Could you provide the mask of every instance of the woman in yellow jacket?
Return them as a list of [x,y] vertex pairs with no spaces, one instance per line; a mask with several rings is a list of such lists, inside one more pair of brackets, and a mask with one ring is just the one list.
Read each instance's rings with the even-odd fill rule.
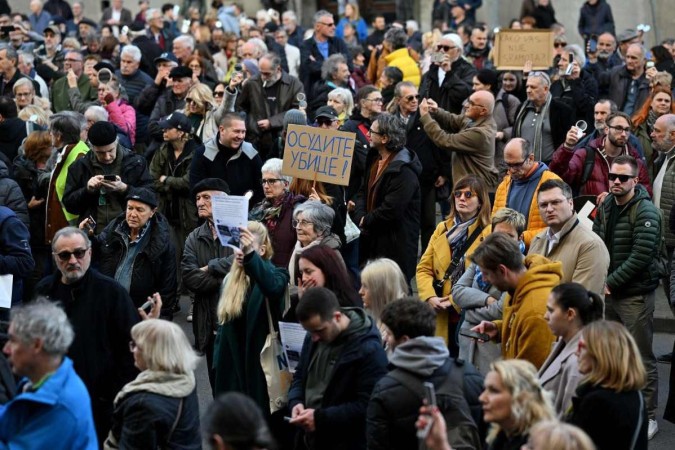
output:
[[[468,264],[468,258],[482,240],[490,221],[491,208],[487,187],[481,179],[472,175],[468,175],[459,180],[455,185],[451,197],[451,211],[446,220],[438,225],[417,267],[416,280],[420,299],[428,302],[437,311],[437,325],[436,334],[446,340],[453,355],[459,350],[454,335],[459,318],[459,308],[453,301],[451,295],[452,283],[460,278]],[[458,261],[452,273],[447,273],[453,258]],[[466,243],[471,243],[465,251]]]

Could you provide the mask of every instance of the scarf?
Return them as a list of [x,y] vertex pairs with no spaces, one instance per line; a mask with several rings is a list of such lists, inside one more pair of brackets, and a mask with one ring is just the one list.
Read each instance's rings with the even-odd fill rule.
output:
[[263,222],[270,233],[273,234],[281,217],[283,211],[287,208],[292,208],[293,193],[286,191],[282,196],[274,199],[273,200],[265,199],[253,208],[249,214],[249,219],[252,220]]
[[[536,161],[541,161],[542,153],[541,155],[543,138],[542,135],[543,121],[547,119],[552,98],[552,96],[549,92],[545,103],[540,112],[542,118],[537,122],[535,130],[535,139],[533,145],[534,153]],[[514,136],[521,136],[521,127],[526,114],[534,106],[531,101],[527,100],[523,108],[521,108],[515,120],[516,128]]]
[[[446,234],[451,250],[451,255],[461,251],[468,237],[468,228],[477,221],[478,214],[465,222],[461,222],[460,215],[456,213],[453,226],[451,228]],[[466,252],[464,252],[451,276],[451,279],[453,283],[464,273],[465,265],[465,256]]]

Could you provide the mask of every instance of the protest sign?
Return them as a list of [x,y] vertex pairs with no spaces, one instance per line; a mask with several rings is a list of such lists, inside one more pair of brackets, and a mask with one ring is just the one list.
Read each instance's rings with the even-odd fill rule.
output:
[[222,245],[231,247],[237,249],[240,247],[240,227],[246,227],[248,223],[248,212],[249,198],[245,196],[232,196],[225,194],[216,194],[212,196],[212,210],[213,218],[217,233]]
[[286,138],[282,170],[282,174],[303,179],[314,180],[341,185],[348,185],[356,138],[354,133],[345,132],[298,125],[289,125]]
[[494,64],[498,70],[522,70],[526,61],[532,61],[534,70],[546,70],[551,66],[554,55],[554,37],[553,32],[546,30],[502,30],[495,35]]

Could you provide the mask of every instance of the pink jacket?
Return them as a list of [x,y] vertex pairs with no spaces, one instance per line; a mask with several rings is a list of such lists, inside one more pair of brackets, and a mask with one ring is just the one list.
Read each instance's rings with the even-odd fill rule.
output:
[[106,105],[105,108],[108,112],[110,122],[116,125],[128,135],[132,144],[135,145],[136,129],[136,114],[134,108],[124,101],[120,99]]

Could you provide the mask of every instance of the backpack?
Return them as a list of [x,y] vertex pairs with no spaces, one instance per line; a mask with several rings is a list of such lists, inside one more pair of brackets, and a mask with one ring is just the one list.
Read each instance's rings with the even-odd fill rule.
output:
[[[481,449],[487,434],[487,425],[483,418],[481,402],[477,399],[484,388],[482,375],[470,364],[450,357],[442,367],[449,367],[448,375],[442,380],[434,383],[438,407],[441,411],[448,426],[448,439],[452,446],[464,448],[464,444],[470,448]],[[387,374],[420,398],[420,406],[425,396],[423,383],[429,379],[422,379],[403,369],[397,368]],[[457,425],[468,424],[470,418],[471,426],[461,426],[451,429],[451,424]],[[467,405],[469,410],[470,416],[465,415]]]
[[[660,279],[670,275],[670,269],[668,251],[667,251],[665,235],[665,219],[663,211],[661,208],[656,208],[659,216],[660,228],[660,232],[659,245],[655,256],[649,271],[654,271],[656,276]],[[637,212],[636,211],[638,206],[642,200],[633,205],[629,214],[629,222],[631,226],[633,230]]]
[[[589,179],[594,167],[595,159],[595,149],[591,147],[586,147],[586,156],[584,162],[583,170],[579,186],[578,191],[580,191]],[[575,196],[580,193],[576,191]]]

